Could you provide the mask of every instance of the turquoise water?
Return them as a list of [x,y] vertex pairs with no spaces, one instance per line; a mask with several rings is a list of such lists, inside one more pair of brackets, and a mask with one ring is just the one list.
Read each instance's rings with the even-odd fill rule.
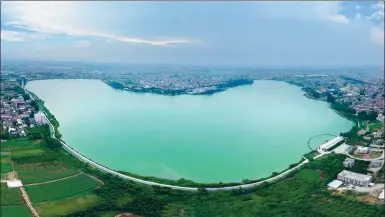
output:
[[[305,98],[299,87],[276,81],[255,81],[254,85],[237,87],[211,96],[166,96],[118,91],[97,80],[42,80],[29,82],[26,88],[36,94],[44,101],[46,106],[56,117],[60,124],[59,129],[65,141],[86,156],[101,164],[116,170],[127,171],[143,175],[173,179],[184,178],[200,182],[225,182],[266,177],[275,171],[279,171],[300,160],[301,155],[310,151],[306,142],[313,136],[326,133],[337,134],[350,130],[352,123],[329,109],[326,103]],[[319,143],[331,138],[319,137]],[[312,139],[312,147],[316,147],[317,139]]]

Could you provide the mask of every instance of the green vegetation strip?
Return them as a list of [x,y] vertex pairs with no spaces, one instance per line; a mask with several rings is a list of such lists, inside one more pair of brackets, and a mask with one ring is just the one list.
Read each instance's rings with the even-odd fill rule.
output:
[[25,203],[22,196],[21,192],[19,188],[7,188],[6,183],[1,183],[1,202],[0,200],[1,206],[8,205],[18,205],[23,204]]
[[42,216],[46,217],[50,217],[66,215],[84,210],[88,209],[101,203],[102,199],[102,198],[92,193],[88,194],[87,194],[74,197],[68,198],[61,200],[39,203],[36,207],[37,212]]
[[11,172],[13,171],[12,166],[12,164],[10,163],[2,162],[1,165],[1,173],[6,173]]
[[312,170],[308,169],[304,169],[300,171],[296,176],[296,178],[298,178],[308,182],[314,182],[320,179],[320,172],[319,172]]
[[54,166],[56,167],[51,167],[44,169],[40,169],[34,170],[17,172],[24,185],[33,183],[37,183],[54,180],[74,175],[80,172],[77,170],[69,169],[62,166]]
[[80,175],[66,179],[39,185],[26,186],[25,188],[29,196],[33,202],[39,202],[57,199],[68,197],[88,191],[100,185],[100,183],[95,180],[84,174],[80,174]]
[[1,206],[1,217],[32,217],[32,213],[30,211],[27,206],[23,205],[19,206]]

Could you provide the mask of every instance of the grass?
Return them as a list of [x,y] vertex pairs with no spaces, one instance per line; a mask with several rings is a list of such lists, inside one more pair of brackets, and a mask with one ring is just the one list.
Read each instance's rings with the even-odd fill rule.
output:
[[32,217],[32,213],[30,211],[27,206],[23,205],[19,206],[1,206],[1,216],[4,217]]
[[375,151],[371,151],[373,152],[370,152],[370,157],[371,159],[380,157],[382,154],[382,152]]
[[296,176],[296,178],[309,182],[315,182],[320,179],[320,173],[316,171],[309,169],[302,169]]
[[6,146],[10,148],[26,147],[27,145],[27,147],[32,145],[36,145],[36,143],[30,140],[24,139],[15,139],[17,140],[8,141],[5,143],[5,147]]
[[21,192],[19,188],[7,188],[6,184],[5,183],[1,183],[1,200],[0,202],[2,206],[5,205],[20,205],[25,203],[22,197],[22,196]]
[[53,166],[55,167],[50,167],[41,169],[25,171],[18,172],[20,179],[24,181],[22,182],[25,184],[37,183],[41,182],[54,180],[70,176],[78,173],[78,171],[77,170],[69,169],[65,167],[61,166]]
[[120,213],[122,212],[116,211],[107,211],[99,213],[98,217],[111,217],[115,216]]
[[48,183],[30,186],[25,187],[27,192],[29,196],[33,202],[40,202],[68,197],[88,191],[89,191],[101,184],[95,180],[84,174],[80,174],[80,175],[66,179]]
[[57,161],[49,161],[47,162],[31,163],[19,164],[15,164],[14,167],[15,171],[22,171],[35,170],[44,169],[52,167],[55,167],[61,165],[65,165],[61,162]]
[[382,123],[376,123],[369,125],[369,130],[370,132],[374,132],[382,128],[383,127]]
[[14,150],[12,152],[12,157],[17,157],[32,156],[41,155],[45,153],[46,152],[42,149],[32,148],[34,149],[26,149],[18,150],[20,149]]
[[90,194],[87,194],[75,197],[67,198],[66,199],[49,202],[41,203],[36,206],[36,210],[41,216],[48,217],[61,216],[66,215],[80,211],[85,210],[89,208],[97,205],[101,203],[102,198],[92,193],[88,193]]
[[7,162],[1,162],[1,173],[7,173],[13,171],[12,166],[12,164]]

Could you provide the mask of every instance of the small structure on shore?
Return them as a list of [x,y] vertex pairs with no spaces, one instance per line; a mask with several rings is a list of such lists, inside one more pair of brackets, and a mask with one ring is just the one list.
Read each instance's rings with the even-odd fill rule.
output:
[[338,136],[333,139],[319,146],[318,149],[320,151],[328,151],[339,144],[344,140],[344,138],[340,136]]

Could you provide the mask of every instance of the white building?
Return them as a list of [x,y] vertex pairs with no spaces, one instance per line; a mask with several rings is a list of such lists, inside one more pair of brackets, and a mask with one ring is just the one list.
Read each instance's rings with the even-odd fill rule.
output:
[[40,111],[38,113],[34,115],[34,118],[37,125],[42,125],[47,124],[46,116]]
[[344,170],[337,175],[337,179],[346,183],[362,186],[369,186],[372,180],[372,176],[370,175],[361,174],[352,172],[350,171]]
[[323,151],[327,151],[331,148],[344,140],[344,138],[340,136],[339,136],[323,144],[318,147],[318,150]]
[[351,158],[346,158],[344,162],[343,163],[344,167],[349,168],[353,167],[355,163],[355,160]]
[[16,188],[21,187],[23,186],[21,181],[19,180],[7,180],[7,187],[10,188]]
[[335,189],[336,189],[342,185],[344,183],[342,181],[338,180],[333,180],[332,182],[328,183],[328,187]]
[[384,200],[384,193],[385,195],[384,191],[384,189],[379,196],[380,201],[381,200]]
[[369,151],[369,147],[366,147],[360,146],[356,149],[356,153],[363,154],[367,154]]

